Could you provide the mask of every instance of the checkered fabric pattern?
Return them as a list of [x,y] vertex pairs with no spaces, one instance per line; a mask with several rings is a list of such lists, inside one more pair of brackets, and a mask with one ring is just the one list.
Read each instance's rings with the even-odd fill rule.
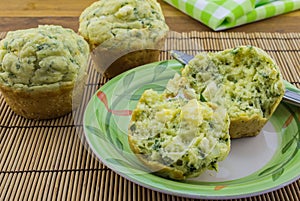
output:
[[249,23],[264,19],[285,13],[299,9],[300,9],[300,0],[163,0],[166,2],[180,10],[190,16],[206,25],[212,29],[218,31],[227,29]]

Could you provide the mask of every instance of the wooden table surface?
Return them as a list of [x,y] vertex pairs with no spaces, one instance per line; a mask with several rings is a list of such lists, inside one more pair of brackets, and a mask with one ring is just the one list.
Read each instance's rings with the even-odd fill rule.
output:
[[[7,1],[1,0],[0,3],[0,32],[28,28],[35,27],[39,24],[56,24],[76,30],[78,30],[78,18],[83,9],[90,5],[90,4],[96,0],[21,0],[14,0],[12,4]],[[300,10],[292,12],[257,22],[230,29],[225,31],[242,32],[277,32],[281,33],[296,32],[300,32]],[[200,31],[212,31],[211,29],[174,8],[161,0],[158,0],[161,4],[166,20],[171,30],[179,32]]]

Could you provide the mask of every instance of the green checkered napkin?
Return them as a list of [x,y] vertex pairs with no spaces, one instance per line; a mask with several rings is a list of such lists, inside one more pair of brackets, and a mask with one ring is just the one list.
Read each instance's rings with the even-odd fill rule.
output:
[[197,20],[198,20],[206,25],[216,31],[223,30],[241,25],[248,23],[253,22],[278,15],[299,9],[300,9],[300,0],[163,0],[175,7]]

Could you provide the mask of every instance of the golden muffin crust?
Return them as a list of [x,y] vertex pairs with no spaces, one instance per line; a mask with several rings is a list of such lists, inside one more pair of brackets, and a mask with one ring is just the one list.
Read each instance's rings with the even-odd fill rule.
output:
[[166,23],[159,3],[155,0],[111,0],[109,1],[101,0],[92,4],[83,11],[79,19],[79,32],[88,42],[92,51],[92,58],[95,64],[94,66],[98,72],[103,73],[106,77],[111,78],[125,71],[138,66],[149,63],[154,62],[159,60],[160,50],[164,47],[164,43],[169,29]]
[[18,114],[30,119],[45,119],[57,117],[69,113],[72,109],[72,94],[76,82],[80,87],[76,89],[81,91],[86,76],[87,62],[89,54],[89,47],[86,41],[72,30],[64,28],[60,26],[48,25],[44,25],[36,28],[27,29],[8,32],[6,36],[0,43],[0,89],[8,105]]
[[[136,46],[140,49],[146,48],[150,45],[160,42],[166,35],[168,31],[168,27],[166,23],[160,6],[156,0],[111,0],[109,1],[102,0],[95,2],[84,10],[80,16],[79,21],[80,25],[79,28],[79,32],[89,43],[92,49],[110,39],[117,39],[111,41],[118,41],[118,45],[117,49],[137,49]],[[108,42],[104,46],[111,47],[115,45]]]

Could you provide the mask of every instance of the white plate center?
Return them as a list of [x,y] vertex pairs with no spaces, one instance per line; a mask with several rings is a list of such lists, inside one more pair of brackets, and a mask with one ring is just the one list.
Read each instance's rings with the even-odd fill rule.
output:
[[278,145],[278,136],[272,124],[269,121],[258,136],[254,137],[235,139],[231,141],[231,150],[228,157],[223,161],[219,163],[219,172],[211,171],[207,171],[198,177],[190,180],[206,181],[208,182],[221,181],[225,181],[237,179],[242,178],[251,174],[257,171],[267,164],[271,159],[275,153],[277,149]]

